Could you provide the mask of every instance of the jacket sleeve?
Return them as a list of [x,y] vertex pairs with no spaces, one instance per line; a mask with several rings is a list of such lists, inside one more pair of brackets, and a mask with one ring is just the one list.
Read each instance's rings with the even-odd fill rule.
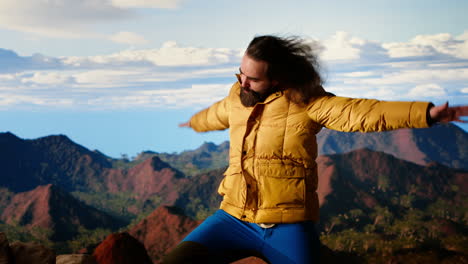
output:
[[223,130],[229,128],[230,99],[229,96],[222,100],[217,102],[211,106],[197,113],[191,117],[190,122],[190,127],[199,132],[205,132],[215,130]]
[[325,127],[331,129],[346,132],[377,132],[402,128],[421,128],[429,126],[427,116],[430,105],[433,105],[429,102],[411,102],[389,101],[382,101],[371,99],[357,99],[333,96],[325,96],[316,99],[309,104],[307,108],[307,112],[311,119]]

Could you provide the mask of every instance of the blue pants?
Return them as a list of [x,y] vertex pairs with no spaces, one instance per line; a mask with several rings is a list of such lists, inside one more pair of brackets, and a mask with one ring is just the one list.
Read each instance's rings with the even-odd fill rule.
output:
[[279,264],[318,263],[320,245],[319,238],[316,231],[314,222],[309,221],[291,224],[279,224],[270,228],[262,228],[256,224],[242,221],[230,215],[222,210],[218,210],[215,214],[209,217],[183,240],[199,243],[207,247],[213,252],[221,252],[227,250],[241,250],[256,251],[266,258],[272,264]]

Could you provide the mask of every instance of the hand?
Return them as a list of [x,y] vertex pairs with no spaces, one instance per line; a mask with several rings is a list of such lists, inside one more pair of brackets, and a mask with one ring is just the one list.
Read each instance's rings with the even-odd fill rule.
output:
[[189,122],[182,123],[177,126],[181,127],[190,127],[190,122],[188,121]]
[[449,123],[447,122],[455,121],[460,122],[467,123],[467,121],[459,119],[463,116],[468,116],[468,106],[464,106],[450,107],[448,106],[448,102],[445,103],[445,104],[437,106],[432,107],[429,111],[431,119],[436,122]]

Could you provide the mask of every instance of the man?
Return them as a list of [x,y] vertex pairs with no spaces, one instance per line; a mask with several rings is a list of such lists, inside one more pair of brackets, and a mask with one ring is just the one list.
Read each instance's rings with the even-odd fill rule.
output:
[[358,131],[364,132],[381,131],[402,128],[418,128],[427,127],[436,122],[461,121],[460,117],[468,114],[468,106],[459,107],[435,106],[428,102],[389,102],[366,99],[356,99],[334,96],[323,89],[316,58],[310,47],[298,38],[281,38],[273,36],[261,36],[253,39],[245,52],[239,69],[238,80],[232,87],[227,97],[193,116],[183,127],[190,127],[199,132],[230,129],[230,155],[229,166],[218,190],[223,199],[219,210],[206,220],[182,241],[165,259],[165,263],[226,263],[251,255],[260,257],[269,263],[318,263],[319,239],[314,227],[319,218],[319,204],[316,192],[318,178],[316,161],[317,151],[316,134],[324,127],[345,132]]

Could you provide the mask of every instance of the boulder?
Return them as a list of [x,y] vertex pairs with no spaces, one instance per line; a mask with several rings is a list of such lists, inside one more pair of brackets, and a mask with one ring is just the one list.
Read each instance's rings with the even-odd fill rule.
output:
[[93,256],[88,255],[84,254],[70,254],[68,255],[58,255],[56,258],[56,264],[96,264],[96,262]]
[[22,242],[12,242],[10,246],[14,261],[15,264],[55,264],[56,258],[55,252],[51,249],[37,243],[31,242],[26,243]]
[[143,244],[133,237],[126,232],[109,235],[95,250],[93,254],[98,264],[132,264],[136,263],[143,264],[153,264]]

